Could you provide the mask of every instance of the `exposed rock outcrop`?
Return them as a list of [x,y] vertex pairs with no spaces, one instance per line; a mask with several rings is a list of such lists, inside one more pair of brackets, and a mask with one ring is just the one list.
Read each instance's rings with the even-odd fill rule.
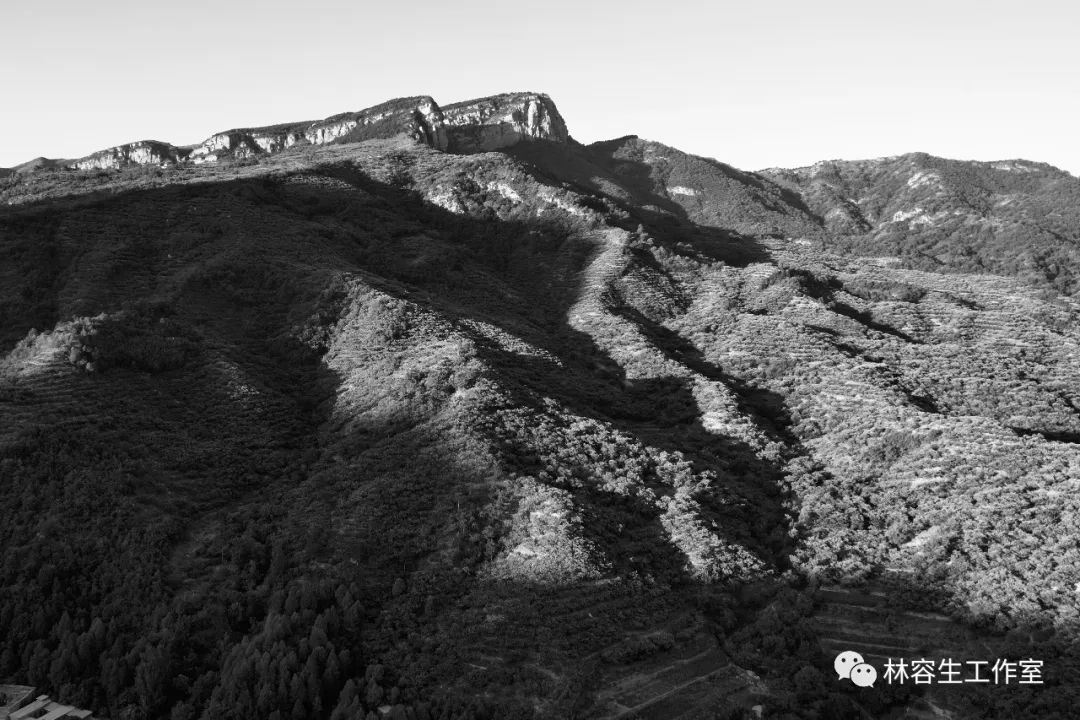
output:
[[159,164],[178,161],[183,153],[181,149],[167,143],[150,140],[146,140],[118,146],[101,151],[71,163],[69,167],[82,170],[99,169],[114,169],[131,165],[142,165]]
[[419,96],[392,100],[364,110],[339,114],[318,121],[290,123],[267,127],[234,129],[214,134],[198,145],[182,147],[156,141],[142,141],[110,148],[68,163],[67,167],[80,170],[113,169],[134,165],[185,163],[202,164],[228,158],[241,159],[277,152],[296,146],[354,142],[403,134],[438,150],[463,153],[488,151],[509,147],[523,141],[538,140],[567,141],[569,136],[563,119],[549,96],[528,92],[503,94],[454,104],[442,109],[430,96]]
[[215,161],[223,157],[231,157],[240,159],[263,153],[278,152],[303,140],[302,132],[286,126],[256,130],[246,129],[237,129],[215,134],[193,149],[190,154],[190,161],[197,164]]
[[312,124],[305,132],[305,139],[312,144],[323,144],[331,142],[354,142],[373,138],[404,134],[439,150],[446,150],[447,146],[442,113],[436,102],[428,95],[389,101],[380,105],[353,113],[340,114]]
[[552,101],[547,95],[535,93],[511,93],[453,104],[443,109],[450,145],[449,150],[456,152],[476,152],[493,150],[512,146],[524,140],[550,140],[565,143],[569,137],[565,122]]

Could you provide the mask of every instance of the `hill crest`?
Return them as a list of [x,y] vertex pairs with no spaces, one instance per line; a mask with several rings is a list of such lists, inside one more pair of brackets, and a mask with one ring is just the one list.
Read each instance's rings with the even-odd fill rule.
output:
[[512,92],[454,103],[442,109],[431,96],[397,98],[362,110],[336,114],[321,120],[292,122],[253,128],[237,128],[215,133],[199,144],[182,147],[156,140],[141,140],[108,148],[74,160],[57,160],[42,158],[11,168],[0,169],[0,177],[46,168],[63,167],[76,170],[115,169],[133,166],[193,164],[198,165],[225,159],[244,159],[275,153],[299,145],[319,145],[390,137],[403,134],[438,150],[456,152],[481,152],[509,147],[522,141],[547,140],[566,142],[569,138],[565,122],[549,95],[532,92]]

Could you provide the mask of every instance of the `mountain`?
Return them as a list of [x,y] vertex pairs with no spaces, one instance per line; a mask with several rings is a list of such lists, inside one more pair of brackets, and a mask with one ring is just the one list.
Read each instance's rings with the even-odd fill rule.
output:
[[993,272],[1049,285],[1066,294],[1075,295],[1080,289],[1076,268],[1080,259],[1080,184],[1076,177],[1048,165],[1018,160],[995,162],[968,162],[949,160],[918,153],[899,157],[857,162],[822,162],[808,168],[763,171],[765,176],[801,194],[833,237],[831,246],[841,251],[897,257],[908,267],[930,271]]
[[[1080,476],[1080,307],[1059,274],[1012,264],[1030,247],[1067,257],[1080,226],[1068,220],[1080,181],[1041,165],[1030,172],[919,156],[753,174],[632,136],[585,146],[573,140],[551,99],[520,92],[445,106],[415,97],[321,121],[219,133],[195,149],[142,143],[98,153],[87,167],[46,166],[0,178],[0,581],[0,674],[111,718],[423,718],[1068,717],[1078,699],[1077,480]],[[880,674],[889,658],[971,661],[1038,659],[1042,684],[888,685]],[[854,650],[881,669],[875,688],[861,688],[831,675],[838,651]]]
[[402,134],[440,150],[467,152],[493,150],[515,144],[522,138],[564,141],[568,139],[565,123],[548,96],[525,92],[488,97],[454,104],[442,109],[428,96],[397,99],[363,110],[335,115],[320,121],[289,123],[257,128],[234,129],[214,134],[198,145],[181,147],[154,140],[144,140],[110,148],[73,161],[38,159],[11,169],[0,169],[0,177],[22,172],[55,167],[80,170],[113,169],[134,166],[189,164],[197,165],[227,159],[245,159],[278,152],[299,145],[319,145],[335,143],[353,143],[373,138],[384,138]]

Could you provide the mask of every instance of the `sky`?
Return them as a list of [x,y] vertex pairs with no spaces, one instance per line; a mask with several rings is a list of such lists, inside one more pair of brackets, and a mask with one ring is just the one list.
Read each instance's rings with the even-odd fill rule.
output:
[[429,94],[442,104],[513,90],[545,91],[555,100],[574,138],[585,143],[633,134],[747,169],[806,166],[818,160],[871,158],[919,151],[957,159],[990,160],[1022,158],[1043,161],[1080,176],[1080,86],[1074,36],[1080,25],[1080,4],[1063,0],[907,0],[903,3],[862,0],[683,1],[594,0],[496,1],[220,0],[41,0],[19,3],[0,5],[0,168],[41,156],[76,158],[110,146],[146,138],[191,145],[220,130],[319,118],[404,96]]

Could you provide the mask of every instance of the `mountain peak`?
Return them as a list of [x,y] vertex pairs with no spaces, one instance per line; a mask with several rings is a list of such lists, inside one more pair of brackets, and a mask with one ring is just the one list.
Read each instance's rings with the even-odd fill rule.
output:
[[73,161],[37,159],[18,168],[28,170],[60,166],[76,170],[111,169],[142,165],[200,164],[227,159],[244,159],[277,152],[299,145],[317,145],[353,142],[404,135],[438,150],[460,153],[484,152],[513,146],[520,142],[542,140],[567,142],[569,138],[565,122],[549,95],[533,92],[511,92],[451,104],[442,109],[431,96],[417,96],[393,99],[366,109],[336,114],[321,120],[294,122],[254,128],[237,128],[215,133],[199,144],[182,147],[155,140],[144,140],[108,148]]

